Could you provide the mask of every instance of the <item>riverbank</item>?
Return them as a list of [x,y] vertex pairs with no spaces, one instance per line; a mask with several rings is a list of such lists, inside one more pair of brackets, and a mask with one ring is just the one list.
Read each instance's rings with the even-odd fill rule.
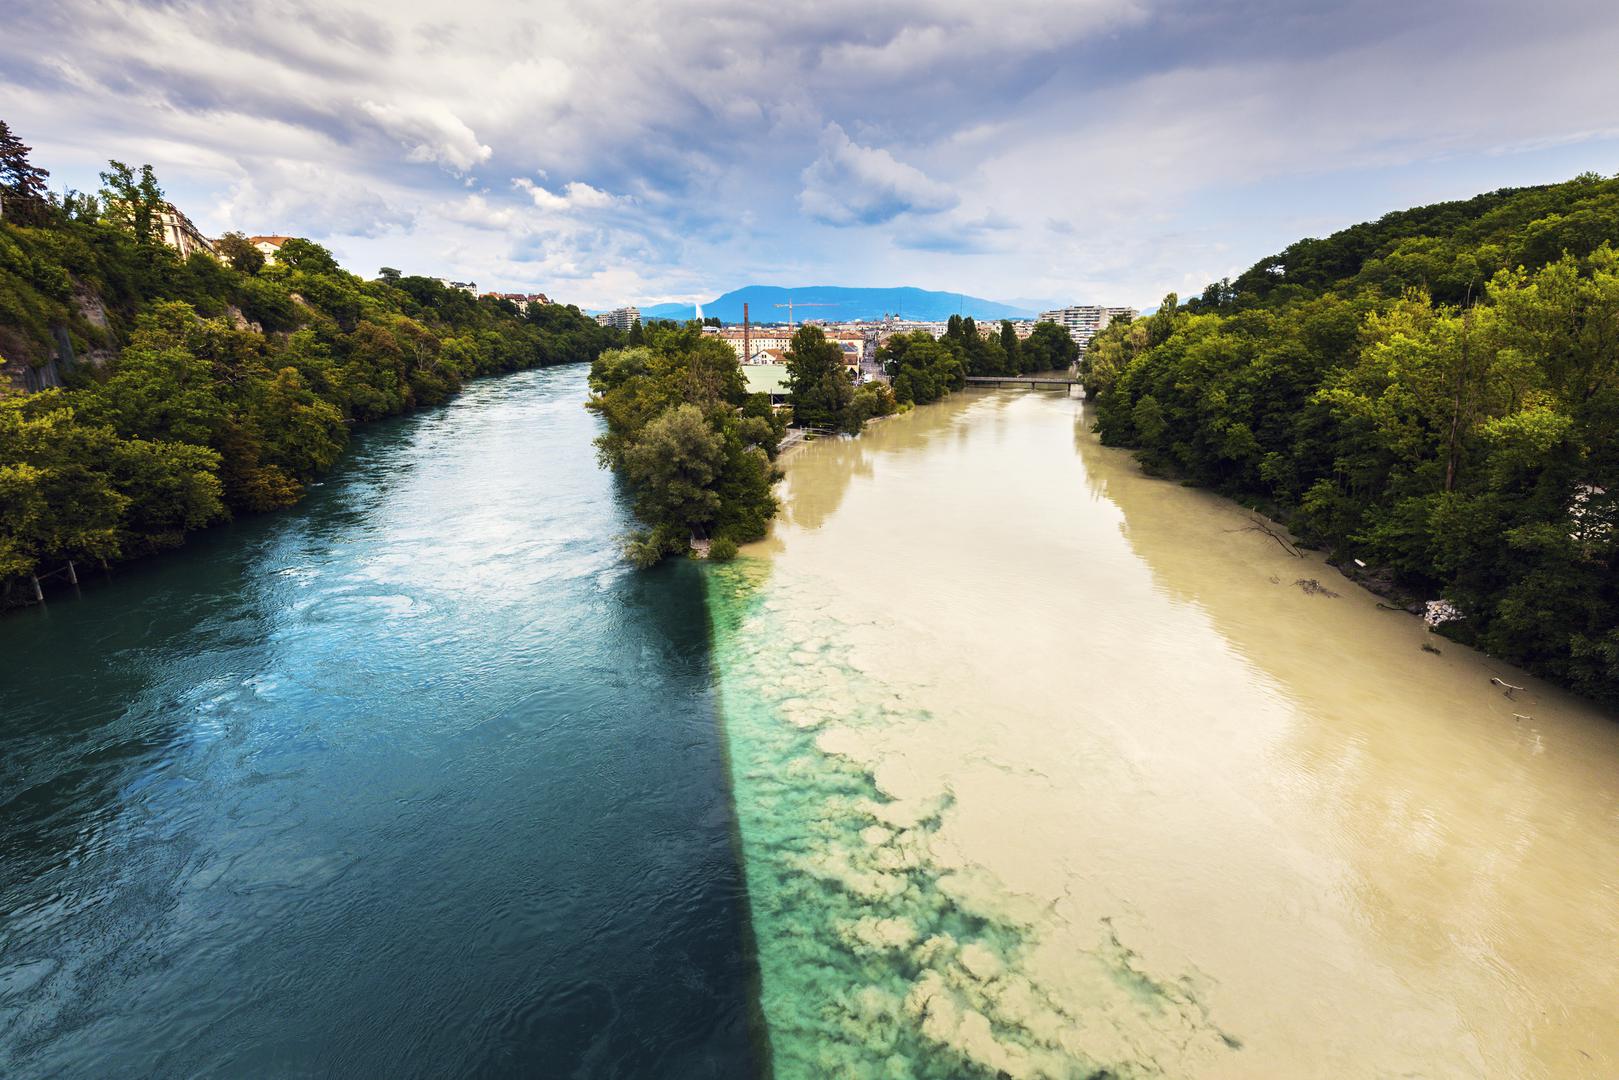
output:
[[781,1076],[1008,1076],[1371,1077],[1397,1072],[1448,1076],[1601,1077],[1619,1067],[1619,978],[1591,947],[1619,928],[1619,839],[1614,836],[1619,728],[1600,712],[1528,676],[1509,700],[1488,679],[1521,676],[1454,644],[1432,655],[1420,623],[1394,616],[1315,557],[1293,558],[1229,502],[1145,477],[1126,455],[1097,445],[1080,401],[1026,393],[966,395],[904,415],[859,439],[819,442],[794,455],[773,534],[706,578],[736,803],[760,953],[761,998]]

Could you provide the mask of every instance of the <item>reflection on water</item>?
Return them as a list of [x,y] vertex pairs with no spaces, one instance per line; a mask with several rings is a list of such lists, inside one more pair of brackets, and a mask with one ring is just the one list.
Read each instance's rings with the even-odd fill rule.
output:
[[582,368],[482,381],[446,409],[370,431],[305,505],[200,537],[184,551],[129,569],[76,600],[0,621],[0,808],[0,1076],[550,1075],[731,1077],[753,1073],[740,902],[720,744],[713,720],[701,585],[694,566],[640,576],[624,569],[612,538],[628,524],[608,477],[594,463]]
[[[1619,780],[1619,726],[1590,707],[1445,641],[1434,656],[1418,620],[1384,610],[1316,559],[1294,560],[1229,502],[1141,476],[1127,456],[1095,445],[1076,400],[1016,392],[966,396],[881,425],[856,442],[816,443],[788,460],[787,517],[735,567],[709,574],[710,607],[763,982],[762,1000],[780,1075],[1013,1075],[1608,1077],[1619,1073]],[[1497,672],[1530,690],[1508,701],[1487,680]],[[1295,583],[1312,578],[1342,595],[1310,595]]]

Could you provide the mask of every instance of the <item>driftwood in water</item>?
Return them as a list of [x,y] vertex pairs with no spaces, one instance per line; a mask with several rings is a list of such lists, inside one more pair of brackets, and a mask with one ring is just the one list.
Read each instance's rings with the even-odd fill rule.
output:
[[1340,594],[1329,589],[1315,579],[1299,579],[1294,582],[1307,595],[1319,595],[1328,598],[1337,598]]
[[1492,685],[1496,685],[1504,688],[1504,695],[1510,699],[1515,691],[1520,691],[1525,689],[1524,687],[1511,684],[1498,677],[1492,677],[1490,681]]
[[1423,642],[1421,646],[1423,651],[1437,655],[1443,655],[1440,649],[1428,642]]
[[1225,530],[1229,532],[1242,531],[1260,531],[1271,537],[1290,555],[1296,558],[1304,558],[1303,554],[1289,541],[1266,524],[1258,519],[1250,519],[1250,525],[1242,529]]

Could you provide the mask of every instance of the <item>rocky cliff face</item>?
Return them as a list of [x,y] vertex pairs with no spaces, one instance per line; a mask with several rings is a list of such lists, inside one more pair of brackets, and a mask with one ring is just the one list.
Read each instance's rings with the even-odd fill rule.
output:
[[69,307],[69,319],[50,325],[48,339],[43,341],[15,327],[0,324],[0,388],[8,384],[14,389],[29,393],[63,385],[64,375],[78,365],[102,366],[113,358],[117,352],[103,343],[113,340],[114,332],[104,303],[95,291],[75,282]]

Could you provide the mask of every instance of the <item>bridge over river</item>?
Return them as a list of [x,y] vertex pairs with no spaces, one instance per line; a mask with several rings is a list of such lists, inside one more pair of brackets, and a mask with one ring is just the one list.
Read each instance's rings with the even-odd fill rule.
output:
[[1066,393],[1071,393],[1075,387],[1082,387],[1082,383],[1074,377],[1045,374],[1033,376],[969,376],[964,380],[968,386],[982,386],[1002,388],[1017,388],[1026,387],[1032,390],[1062,390]]

